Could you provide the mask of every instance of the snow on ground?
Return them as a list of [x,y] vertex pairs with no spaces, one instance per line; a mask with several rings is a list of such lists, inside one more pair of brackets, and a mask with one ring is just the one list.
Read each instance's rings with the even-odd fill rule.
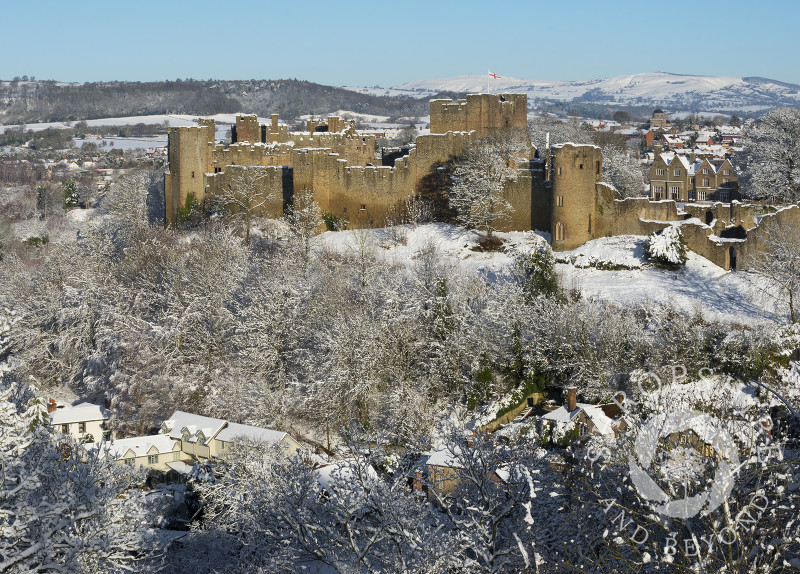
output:
[[[774,305],[766,303],[758,297],[752,275],[742,272],[728,272],[689,250],[686,266],[677,270],[662,269],[648,264],[643,258],[645,237],[629,236],[618,236],[590,241],[583,246],[569,252],[555,253],[559,260],[573,262],[556,264],[564,288],[580,290],[584,298],[608,300],[628,304],[648,302],[670,304],[687,313],[701,312],[705,318],[740,322],[777,321],[782,318],[782,312],[776,312]],[[605,266],[598,262],[607,262],[609,268],[615,265],[638,268],[633,269],[603,270],[589,265]]]
[[[706,319],[749,323],[781,320],[783,313],[758,298],[752,276],[746,273],[726,271],[689,250],[687,265],[677,270],[662,269],[644,260],[645,237],[628,235],[597,239],[571,251],[554,253],[559,262],[556,266],[563,288],[578,289],[586,299],[599,299],[625,304],[653,303],[670,304],[687,314],[701,311]],[[494,279],[505,275],[516,253],[531,251],[546,241],[538,232],[496,233],[505,243],[501,252],[478,252],[473,250],[480,237],[480,233],[441,223],[431,223],[415,227],[401,225],[394,233],[401,236],[400,240],[392,239],[392,229],[354,230],[322,233],[314,239],[315,249],[327,249],[344,254],[357,253],[361,237],[373,254],[392,265],[413,266],[422,253],[434,246],[440,257],[466,272]]]
[[412,267],[422,254],[434,247],[440,257],[456,265],[463,271],[493,279],[507,271],[516,253],[529,252],[542,244],[545,240],[535,232],[496,233],[505,243],[501,252],[474,252],[482,235],[478,232],[442,223],[429,223],[415,227],[407,225],[392,229],[354,230],[322,233],[314,239],[315,249],[325,249],[344,254],[358,254],[362,242],[377,257],[392,265]]

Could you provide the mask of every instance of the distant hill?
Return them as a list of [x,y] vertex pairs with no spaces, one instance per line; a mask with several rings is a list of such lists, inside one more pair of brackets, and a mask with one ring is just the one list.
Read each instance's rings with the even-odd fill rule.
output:
[[[605,106],[628,106],[644,108],[661,107],[670,112],[742,113],[752,115],[779,106],[800,107],[800,86],[760,77],[741,78],[685,75],[657,72],[581,81],[552,81],[530,80],[508,77],[492,80],[490,87],[493,92],[521,92],[529,94],[529,104],[538,101],[545,105],[549,102],[569,102],[577,104],[591,104]],[[399,97],[403,96],[427,99],[442,91],[474,93],[487,91],[487,76],[475,75],[441,79],[416,81],[388,88],[350,88],[360,93]]]
[[[351,90],[295,80],[186,81],[138,82],[69,83],[49,81],[0,82],[0,124],[69,121],[110,117],[162,114],[190,114],[207,115],[238,112],[254,113],[264,116],[277,112],[283,119],[293,119],[306,114],[321,116],[340,110],[395,118],[428,115],[428,101],[405,96],[397,97],[357,93]],[[444,98],[456,94],[437,94]]]

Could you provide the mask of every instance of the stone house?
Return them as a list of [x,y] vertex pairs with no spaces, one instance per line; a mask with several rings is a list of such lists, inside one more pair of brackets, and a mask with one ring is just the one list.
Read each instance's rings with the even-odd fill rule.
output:
[[714,201],[728,202],[740,199],[738,178],[731,163],[727,158],[719,160],[701,159],[692,153],[688,158],[684,155],[671,152],[657,153],[650,167],[650,187],[651,199],[657,201],[667,199],[679,202]]

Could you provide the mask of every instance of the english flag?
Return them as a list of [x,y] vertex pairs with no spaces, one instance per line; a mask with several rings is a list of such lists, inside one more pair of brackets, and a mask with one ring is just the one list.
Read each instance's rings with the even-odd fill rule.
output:
[[489,72],[489,77],[496,79],[498,79],[502,77],[498,75],[493,73]]

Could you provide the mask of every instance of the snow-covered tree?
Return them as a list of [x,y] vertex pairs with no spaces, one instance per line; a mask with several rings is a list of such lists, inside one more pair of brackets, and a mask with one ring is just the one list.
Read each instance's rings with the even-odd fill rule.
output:
[[455,209],[459,221],[468,228],[474,228],[485,232],[487,240],[491,240],[493,231],[513,213],[513,207],[503,194],[506,181],[516,176],[516,160],[521,157],[526,157],[529,152],[524,135],[513,132],[509,132],[472,143],[466,147],[462,155],[457,161],[451,177],[452,181],[449,193],[449,205]]
[[577,144],[594,144],[592,130],[576,116],[572,116],[566,121],[550,116],[536,116],[528,122],[528,129],[532,143],[540,154],[544,154],[548,131],[550,135],[550,144],[571,142]]
[[[210,528],[222,528],[239,536],[244,545],[235,561],[240,565],[272,572],[294,571],[298,564],[309,563],[325,564],[341,573],[357,573],[441,571],[448,566],[456,564],[449,550],[450,537],[436,526],[434,508],[413,495],[409,487],[408,474],[398,467],[389,467],[382,440],[366,442],[354,439],[347,433],[341,460],[316,468],[308,461],[296,456],[291,458],[277,449],[255,445],[232,451],[218,470],[218,482],[200,487],[207,505],[207,521]],[[380,465],[388,470],[381,477],[376,470]]]
[[313,192],[305,188],[294,195],[294,199],[289,216],[289,220],[293,234],[299,243],[301,252],[306,261],[309,257],[311,240],[323,222],[321,209],[314,199]]
[[623,197],[641,197],[644,185],[642,167],[638,159],[627,150],[611,145],[607,145],[602,148],[603,162],[603,179],[614,186]]
[[648,258],[660,264],[673,266],[684,265],[687,259],[686,245],[679,227],[675,225],[671,225],[660,232],[656,232],[649,236],[647,246],[647,254]]
[[99,458],[97,451],[87,452],[68,436],[53,435],[43,405],[30,396],[23,396],[13,387],[0,391],[0,542],[0,571],[12,573],[47,572],[92,572],[133,570],[137,562],[150,556],[156,548],[156,540],[148,528],[147,518],[141,510],[137,489],[144,477],[109,460]]
[[211,210],[223,213],[231,219],[239,221],[244,228],[246,245],[250,243],[250,235],[253,219],[264,214],[271,202],[282,200],[269,186],[269,174],[266,168],[261,166],[227,166],[225,173],[225,184],[220,191],[208,199]]
[[758,285],[761,290],[770,297],[788,306],[792,324],[797,322],[797,307],[800,301],[800,237],[794,227],[787,225],[766,225],[761,227],[761,234],[759,238],[759,250],[755,251],[748,255],[747,264],[747,270],[759,278]]
[[748,197],[788,203],[797,203],[800,199],[800,110],[793,108],[777,108],[768,112],[758,121],[748,120],[743,129],[746,135],[743,142],[744,151],[741,157],[742,174],[740,178],[743,191]]

